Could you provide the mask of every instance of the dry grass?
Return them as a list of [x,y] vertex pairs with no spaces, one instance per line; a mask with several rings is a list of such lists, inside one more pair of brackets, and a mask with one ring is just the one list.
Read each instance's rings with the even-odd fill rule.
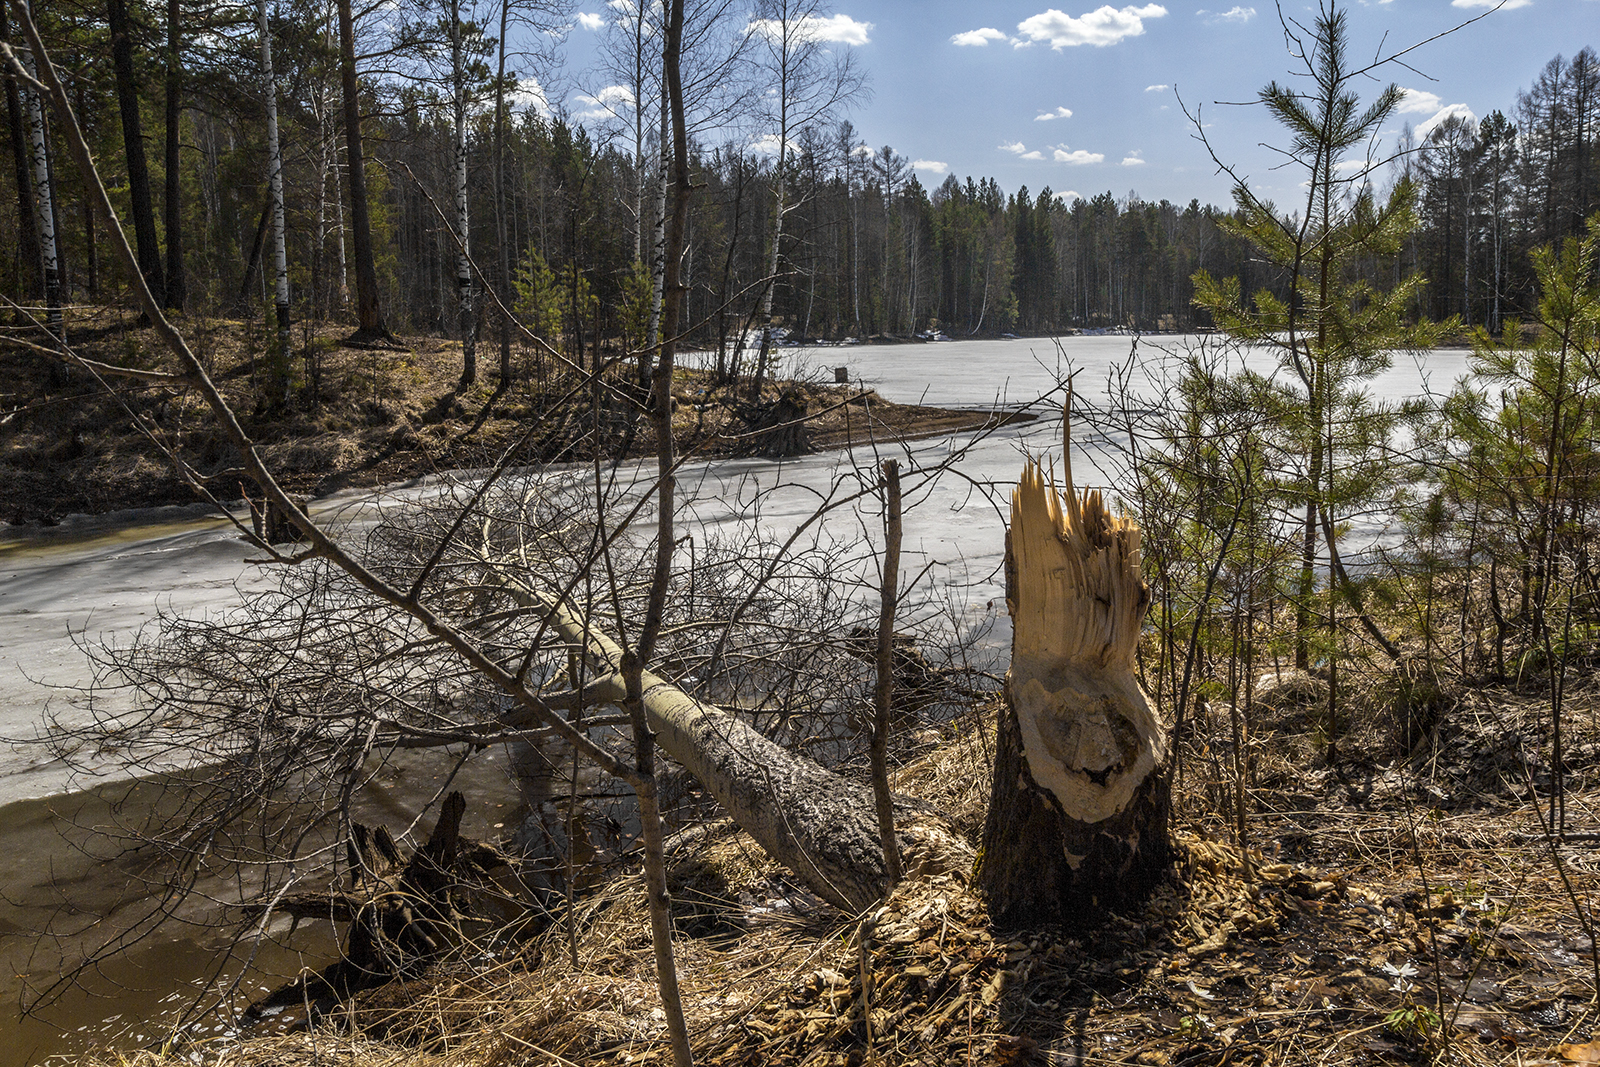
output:
[[[529,345],[514,346],[514,384],[497,395],[497,352],[482,346],[478,384],[460,387],[461,343],[429,337],[407,338],[392,348],[349,348],[340,344],[349,327],[296,328],[291,388],[295,400],[286,410],[268,375],[261,323],[192,318],[179,323],[277,474],[294,491],[318,495],[342,488],[388,484],[440,471],[486,465],[514,446],[522,462],[651,448],[648,422],[624,398],[632,367],[620,368],[611,384],[612,403],[597,421],[587,407],[591,394],[579,374]],[[198,494],[176,476],[155,442],[182,455],[225,501],[243,493],[237,477],[225,473],[239,463],[195,395],[177,389],[115,381],[116,396],[80,372],[68,384],[50,387],[49,363],[27,350],[12,350],[0,362],[0,521],[50,524],[66,514],[195,502]],[[987,422],[982,414],[894,404],[846,386],[794,383],[787,387],[805,404],[812,447],[831,448],[974,428]],[[695,371],[681,371],[673,383],[680,450],[714,457],[741,451],[743,396]],[[166,369],[171,363],[154,332],[114,309],[77,312],[68,324],[75,351],[103,363],[145,369]],[[319,387],[313,402],[305,352],[317,355]],[[776,398],[780,386],[768,384],[765,399]]]
[[[1294,791],[1258,790],[1249,849],[1240,849],[1218,825],[1181,828],[1179,876],[1136,914],[1114,920],[1088,941],[1049,930],[996,930],[960,873],[907,881],[864,928],[797,891],[745,836],[726,823],[685,834],[672,857],[678,961],[698,1063],[719,1065],[982,1064],[1126,1064],[1165,1065],[1446,1063],[1506,1067],[1558,1061],[1559,1046],[1586,1041],[1596,1025],[1588,941],[1552,865],[1533,810],[1502,777],[1452,808],[1425,799],[1472,769],[1454,766],[1456,743],[1448,735],[1402,769],[1413,787],[1352,802],[1335,768],[1303,776]],[[265,1037],[190,1053],[217,1065],[327,1062],[495,1067],[532,1063],[668,1063],[638,873],[624,872],[581,902],[572,932],[559,923],[529,943],[364,995],[312,1034]],[[896,780],[969,831],[980,826],[988,789],[983,724],[931,741]],[[1538,731],[1539,702],[1511,694],[1479,694],[1496,708],[1479,716],[1499,729]],[[1563,862],[1582,893],[1591,893],[1598,873],[1587,850],[1568,847]],[[1586,826],[1600,793],[1588,788],[1568,806]],[[1206,784],[1191,771],[1188,800]],[[1318,789],[1324,801],[1299,808]]]
[[[1415,747],[1400,744],[1393,678],[1376,671],[1347,678],[1340,723],[1301,703],[1262,709],[1249,741],[1247,841],[1223,816],[1232,787],[1227,714],[1215,708],[1187,735],[1180,797],[1181,874],[1139,913],[1111,922],[1089,942],[1049,930],[997,931],[959,872],[906,882],[875,916],[870,933],[795,889],[750,840],[724,823],[684,837],[672,860],[678,959],[697,1054],[702,1064],[1128,1064],[1165,1065],[1453,1063],[1529,1067],[1596,1029],[1591,946],[1552,859],[1526,782],[1548,790],[1548,700],[1536,691],[1455,689],[1441,695],[1440,720]],[[526,943],[486,945],[417,979],[364,994],[312,1033],[267,1034],[180,1050],[173,1056],[104,1054],[83,1064],[352,1064],[471,1067],[667,1061],[638,872],[624,869],[580,901],[576,915]],[[488,408],[489,389],[457,392],[458,346],[424,339],[403,352],[327,350],[323,402],[315,414],[257,421],[269,454],[300,490],[390,480],[491,455],[539,413],[532,395],[515,391]],[[191,397],[138,391],[130,413],[81,387],[42,395],[20,359],[0,390],[19,414],[0,441],[0,499],[36,514],[173,500],[173,483],[132,424],[138,414],[165,440],[181,441],[206,472],[230,465]],[[986,718],[933,738],[896,780],[975,842],[989,794]],[[1600,692],[1591,677],[1568,694],[1569,818],[1575,830],[1600,831]],[[196,332],[237,401],[251,396],[248,327],[210,322]],[[148,338],[125,322],[109,322],[93,337],[99,358],[149,362]],[[687,439],[720,432],[696,380],[685,376],[677,416]],[[1587,845],[1562,848],[1561,861],[1585,909],[1600,872]],[[857,420],[873,404],[837,406],[831,418]],[[817,386],[806,403],[827,406],[844,397]]]

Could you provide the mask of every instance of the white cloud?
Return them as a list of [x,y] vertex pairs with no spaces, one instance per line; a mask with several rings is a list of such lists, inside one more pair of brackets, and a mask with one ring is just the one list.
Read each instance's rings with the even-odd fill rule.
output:
[[[776,157],[780,143],[779,137],[775,134],[767,134],[750,142],[749,149],[753,154]],[[788,150],[792,152],[796,150],[796,143],[792,139],[787,142]]]
[[1026,150],[1024,143],[1020,142],[1007,143],[997,146],[1002,150],[1021,155]]
[[1196,11],[1197,17],[1204,17],[1206,21],[1213,24],[1223,22],[1244,23],[1256,15],[1256,9],[1252,7],[1235,6],[1226,12],[1212,12],[1202,9]]
[[1126,156],[1121,161],[1120,165],[1124,167],[1144,166],[1147,162],[1141,158],[1142,154],[1142,150],[1133,150]]
[[1419,142],[1425,141],[1434,129],[1453,115],[1477,123],[1477,117],[1467,104],[1457,103],[1444,106],[1431,117],[1417,126],[1415,130],[1415,136]]
[[936,174],[945,174],[948,170],[948,164],[941,161],[934,161],[922,159],[918,159],[913,161],[911,165],[914,169],[927,171]]
[[1407,113],[1432,114],[1438,111],[1443,105],[1440,97],[1435,93],[1407,88],[1403,90],[1403,95],[1397,108],[1398,112]]
[[1083,150],[1068,151],[1064,145],[1055,149],[1053,155],[1055,162],[1073,165],[1080,165],[1097,164],[1103,162],[1105,157],[1102,153],[1093,153]]
[[1169,84],[1164,83],[1147,86],[1144,91],[1147,92],[1163,92],[1170,88]]
[[1019,43],[1048,42],[1054,50],[1081,45],[1106,46],[1115,44],[1127,37],[1142,35],[1144,31],[1143,20],[1165,16],[1167,10],[1156,3],[1138,7],[1130,6],[1116,9],[1106,5],[1075,18],[1053,8],[1018,23],[1018,31],[1028,41]]
[[1045,112],[1041,113],[1035,117],[1035,121],[1050,121],[1059,118],[1063,119],[1072,117],[1073,112],[1065,107],[1059,106],[1052,112]]
[[1503,7],[1498,0],[1452,0],[1452,6],[1465,9],[1502,7],[1504,11],[1528,6],[1533,0],[1505,0]]
[[954,34],[950,39],[952,44],[964,47],[986,47],[988,42],[992,40],[1005,40],[1007,35],[997,29],[985,27],[975,30]]
[[1083,199],[1081,194],[1073,190],[1070,190],[1057,194],[1062,201]]
[[573,98],[586,109],[576,115],[581,121],[616,117],[621,110],[631,109],[634,104],[634,97],[631,90],[621,84],[604,87],[594,95],[578,94]]
[[[860,45],[870,44],[870,32],[875,27],[872,23],[858,21],[847,15],[822,16],[807,14],[789,22],[789,35],[792,40]],[[782,20],[770,19],[756,19],[749,23],[747,29],[775,41],[782,39],[784,27]]]
[[632,91],[629,87],[621,85],[612,85],[601,89],[597,95],[598,101],[608,104],[631,107],[634,102],[634,96]]
[[874,157],[876,153],[872,148],[864,144],[861,144],[852,149],[850,154],[858,158],[865,159]]
[[542,117],[550,117],[551,110],[545,91],[536,78],[528,77],[519,80],[515,89],[510,93],[508,102],[511,109],[531,111]]
[[1040,151],[1036,150],[1021,155],[1020,158],[1027,160],[1043,160],[1044,156]]
[[580,13],[576,16],[578,25],[587,30],[594,31],[603,28],[606,24],[605,20],[600,14]]

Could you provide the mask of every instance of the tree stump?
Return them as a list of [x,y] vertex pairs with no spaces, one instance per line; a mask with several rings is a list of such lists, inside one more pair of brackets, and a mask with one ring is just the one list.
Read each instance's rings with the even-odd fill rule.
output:
[[[265,544],[272,545],[302,542],[305,536],[293,523],[288,515],[269,497],[258,504],[247,496],[246,501],[250,508],[254,532]],[[303,496],[290,496],[290,502],[302,512],[308,507],[309,499]]]
[[[918,646],[918,639],[912,634],[896,630],[892,637],[893,679],[892,720],[898,727],[918,723],[920,712],[941,700],[952,700],[968,696],[968,692],[953,684],[945,671],[931,664]],[[877,634],[874,627],[865,625],[852,628],[842,643],[843,649],[853,657],[868,663],[875,663]]]
[[406,860],[387,829],[354,824],[346,849],[353,884],[324,893],[293,894],[271,903],[260,901],[244,906],[247,915],[271,909],[302,919],[327,919],[350,924],[342,958],[319,973],[306,974],[251,1005],[243,1019],[251,1025],[275,1009],[311,1003],[314,1011],[324,1011],[356,994],[398,978],[416,975],[451,950],[494,928],[504,932],[520,922],[536,930],[543,920],[517,900],[516,878],[496,878],[497,873],[511,874],[510,860],[495,848],[460,835],[460,825],[466,806],[462,793],[453,791],[443,802],[437,822],[427,841]]
[[1030,460],[1014,495],[1007,545],[1007,605],[1013,620],[1013,655],[998,730],[993,791],[986,825],[979,881],[989,897],[991,915],[1003,925],[1059,924],[1080,927],[1137,902],[1164,876],[1170,866],[1168,748],[1165,730],[1134,675],[1134,655],[1149,596],[1140,574],[1139,530],[1132,522],[1111,517],[1096,490],[1079,495],[1073,490],[1068,458],[1064,493]]

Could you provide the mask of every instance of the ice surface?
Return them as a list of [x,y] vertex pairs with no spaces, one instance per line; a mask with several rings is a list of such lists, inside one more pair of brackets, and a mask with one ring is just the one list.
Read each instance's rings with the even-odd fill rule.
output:
[[[126,642],[162,608],[185,612],[226,609],[242,590],[272,581],[231,525],[193,509],[158,509],[71,520],[54,529],[0,540],[0,737],[11,740],[37,735],[50,715],[69,721],[81,717],[90,676],[80,642]],[[1002,511],[1025,451],[1059,453],[1058,391],[1037,422],[1007,428],[974,445],[963,435],[921,441],[897,454],[906,470],[905,573],[915,576],[932,563],[920,587],[924,596],[954,598],[965,625],[1004,621],[1000,570],[1004,536]],[[819,373],[839,365],[890,400],[967,408],[1018,407],[1052,391],[1071,368],[1079,404],[1103,404],[1108,370],[1127,361],[1135,343],[1129,336],[1073,337],[1057,343],[1030,339],[784,350],[782,373]],[[780,461],[736,460],[690,464],[680,474],[685,530],[701,537],[749,519],[748,503],[761,491],[760,524],[785,537],[832,493],[854,491],[872,477],[878,456],[867,448]],[[65,769],[48,761],[38,746],[0,746],[0,804],[71,788]],[[1393,400],[1446,389],[1465,369],[1465,352],[1432,352],[1423,366],[1404,357],[1372,383],[1375,395]],[[377,504],[431,491],[423,484],[388,494],[345,493],[314,503],[313,516],[348,523],[355,534],[376,515]],[[1116,468],[1086,422],[1075,427],[1074,468],[1078,485],[1111,485]],[[844,507],[829,519],[824,531],[842,536],[877,530],[880,519],[871,504],[866,516]],[[1184,338],[1141,338],[1137,350],[1140,369],[1151,369],[1186,342]],[[921,475],[963,449],[956,470],[927,485]]]

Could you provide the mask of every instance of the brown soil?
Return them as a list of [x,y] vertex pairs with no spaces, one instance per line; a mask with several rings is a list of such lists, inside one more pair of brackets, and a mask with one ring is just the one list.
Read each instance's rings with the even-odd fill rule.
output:
[[[518,461],[649,452],[654,446],[637,392],[621,373],[613,377],[597,418],[581,376],[526,346],[514,353],[517,382],[496,396],[498,350],[480,345],[480,382],[460,388],[461,343],[428,337],[407,338],[393,347],[345,347],[343,328],[295,341],[319,353],[319,386],[313,407],[304,362],[295,361],[291,405],[273,404],[265,362],[251,357],[263,347],[261,323],[195,319],[181,325],[286,488],[315,496],[345,488],[392,484],[442,470],[485,466],[513,449]],[[181,456],[218,500],[236,500],[251,488],[238,478],[238,458],[193,391],[108,377],[112,390],[79,369],[65,385],[51,385],[50,358],[15,348],[0,363],[0,523],[52,525],[68,514],[197,502],[205,498],[176,474],[162,448]],[[893,404],[848,386],[795,382],[767,384],[762,399],[767,405],[785,392],[804,409],[798,443],[811,451],[878,444],[929,435],[973,431],[999,423],[990,413]],[[674,382],[679,452],[706,458],[751,453],[762,437],[748,427],[749,398],[696,372],[680,371]],[[104,364],[154,370],[172,367],[156,335],[127,316],[109,312],[71,324],[73,349]]]

